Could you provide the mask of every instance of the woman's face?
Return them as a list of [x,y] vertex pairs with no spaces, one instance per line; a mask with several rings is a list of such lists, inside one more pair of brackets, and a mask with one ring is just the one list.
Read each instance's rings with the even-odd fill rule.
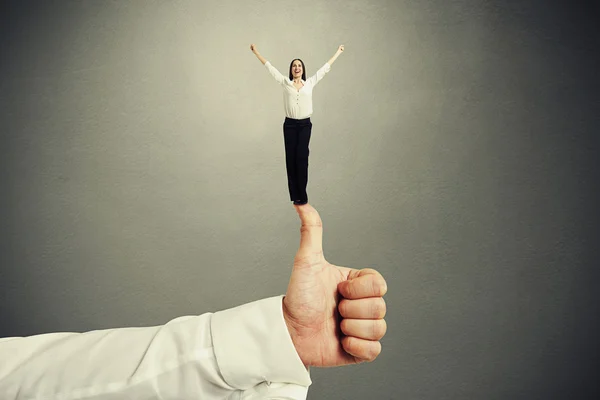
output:
[[294,60],[292,64],[292,76],[295,78],[300,78],[302,75],[303,71],[302,67],[302,63],[298,60]]

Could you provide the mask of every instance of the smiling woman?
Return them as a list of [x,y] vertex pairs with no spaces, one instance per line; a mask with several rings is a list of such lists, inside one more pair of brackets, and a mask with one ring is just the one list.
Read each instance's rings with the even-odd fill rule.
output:
[[[305,68],[304,63],[301,59],[296,59],[291,62],[290,66],[289,79],[294,81],[294,86],[300,89],[303,85],[303,83],[306,79]],[[299,88],[297,85],[297,81],[301,79]]]
[[302,205],[308,203],[308,197],[307,193],[309,145],[312,128],[310,117],[313,113],[312,102],[312,91],[314,87],[329,71],[332,64],[344,50],[344,46],[340,45],[334,56],[311,77],[306,80],[306,69],[302,59],[294,59],[290,64],[288,80],[259,53],[256,46],[253,44],[249,47],[273,77],[283,88],[283,95],[284,109],[286,116],[283,127],[286,158],[286,165],[290,200],[297,205]]

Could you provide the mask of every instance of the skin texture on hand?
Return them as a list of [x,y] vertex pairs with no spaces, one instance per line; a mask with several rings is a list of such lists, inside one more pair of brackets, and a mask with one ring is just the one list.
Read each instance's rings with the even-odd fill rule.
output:
[[381,350],[380,340],[386,332],[384,295],[387,290],[387,285],[382,275],[372,269],[359,270],[333,265],[324,258],[322,246],[322,221],[317,211],[310,204],[295,206],[301,221],[301,237],[300,246],[294,260],[294,265],[286,295],[283,300],[284,317],[293,342],[301,359],[306,366],[329,367],[375,360]]

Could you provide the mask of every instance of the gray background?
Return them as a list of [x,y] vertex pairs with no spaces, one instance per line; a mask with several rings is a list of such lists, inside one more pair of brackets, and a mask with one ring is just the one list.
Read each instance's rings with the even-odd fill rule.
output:
[[335,369],[313,369],[309,399],[504,399],[593,398],[598,371],[597,218],[597,137],[600,120],[598,70],[598,7],[591,2],[505,1],[302,1],[295,3],[264,1],[130,2],[94,1],[3,3],[1,11],[0,184],[0,336],[162,324],[174,317],[222,309],[285,292],[299,236],[297,216],[288,200],[282,136],[283,109],[280,89],[248,49],[251,42],[285,75],[291,58],[302,57],[311,76],[344,43],[346,50],[315,89],[308,196],[324,218],[326,258],[337,265],[377,268],[388,280],[388,331],[381,355],[374,363]]

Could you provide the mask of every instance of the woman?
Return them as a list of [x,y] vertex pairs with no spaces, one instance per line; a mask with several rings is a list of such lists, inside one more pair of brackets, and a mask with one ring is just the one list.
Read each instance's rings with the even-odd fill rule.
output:
[[312,91],[314,87],[329,71],[332,64],[344,50],[344,46],[340,45],[337,51],[331,59],[312,76],[307,81],[305,67],[303,61],[297,58],[291,61],[287,79],[259,53],[256,47],[253,43],[250,47],[252,51],[275,79],[283,88],[284,109],[286,116],[283,127],[289,192],[291,201],[296,205],[302,205],[308,202],[306,188],[308,180],[308,165],[309,147],[312,125],[310,118],[312,114]]

